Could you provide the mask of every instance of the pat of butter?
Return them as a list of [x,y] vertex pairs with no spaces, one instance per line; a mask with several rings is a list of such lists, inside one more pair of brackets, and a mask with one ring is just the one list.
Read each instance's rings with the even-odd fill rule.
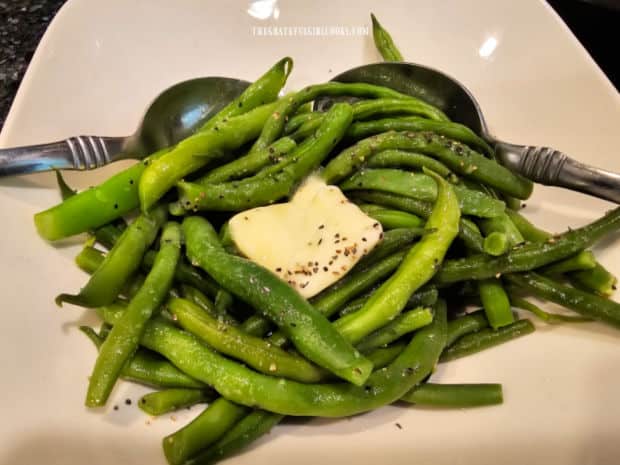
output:
[[325,184],[320,178],[312,176],[298,189],[290,202],[251,209],[235,215],[229,222],[229,230],[233,241],[241,253],[251,260],[272,271],[307,298],[315,295],[343,277],[354,265],[378,243],[382,236],[381,225],[361,211],[356,205],[348,201],[338,187]]

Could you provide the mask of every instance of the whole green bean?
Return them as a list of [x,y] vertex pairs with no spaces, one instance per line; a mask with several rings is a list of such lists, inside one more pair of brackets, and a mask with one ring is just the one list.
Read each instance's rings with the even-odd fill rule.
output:
[[427,168],[446,178],[454,174],[444,164],[431,157],[422,154],[403,150],[387,149],[376,154],[368,161],[367,166],[371,168],[413,168],[418,169]]
[[214,392],[209,390],[201,389],[172,388],[160,391],[152,392],[141,397],[138,403],[139,408],[149,415],[157,416],[201,403],[205,403],[211,401],[214,397]]
[[620,304],[611,300],[565,285],[546,277],[533,272],[507,275],[506,279],[520,288],[536,296],[551,301],[574,311],[586,317],[592,318],[609,324],[616,327],[620,327]]
[[286,137],[277,140],[266,149],[249,153],[241,157],[235,159],[228,163],[218,167],[210,171],[194,182],[202,185],[226,182],[246,177],[255,174],[267,165],[276,163],[284,157],[294,151],[297,145],[293,139]]
[[226,311],[222,312],[221,309],[216,308],[215,304],[203,293],[194,287],[186,285],[181,285],[181,293],[184,299],[188,300],[195,304],[212,317],[229,325],[235,326],[239,323]]
[[60,306],[64,302],[87,307],[96,307],[112,303],[117,297],[126,281],[139,267],[144,254],[154,240],[159,229],[166,219],[166,210],[162,207],[158,207],[149,215],[140,215],[123,233],[119,240],[105,257],[102,263],[93,274],[88,282],[77,295],[61,294],[56,297],[56,303]]
[[446,121],[439,121],[431,120],[417,116],[401,116],[395,117],[365,121],[354,122],[347,131],[347,140],[354,141],[378,134],[390,131],[429,131],[463,143],[480,150],[490,156],[492,156],[494,152],[487,142],[478,136],[468,127],[458,123]]
[[491,257],[484,255],[477,255],[460,259],[449,260],[445,261],[440,272],[435,276],[438,283],[449,283],[467,279],[482,279],[492,277],[500,274],[532,270],[568,257],[587,247],[608,233],[617,229],[620,224],[620,207],[609,212],[601,218],[583,227],[568,231],[543,243],[528,243],[511,251],[500,257]]
[[233,326],[225,324],[212,317],[195,305],[184,299],[173,298],[168,301],[167,307],[175,317],[180,326],[198,337],[219,352],[241,361],[260,372],[274,376],[277,376],[309,383],[318,381],[325,377],[325,372],[298,356],[289,353],[260,338],[249,335]]
[[428,308],[420,307],[413,310],[406,311],[400,315],[383,327],[378,329],[361,340],[357,345],[357,349],[364,353],[388,344],[396,340],[404,335],[414,331],[431,323],[433,318],[432,311]]
[[367,255],[363,256],[355,266],[358,269],[365,268],[396,252],[413,243],[419,236],[419,228],[397,228],[384,233],[383,237],[380,241]]
[[261,410],[255,410],[242,419],[229,430],[214,444],[207,449],[188,461],[186,465],[203,465],[215,463],[234,454],[262,436],[266,434],[278,423],[285,417],[285,416]]
[[[361,387],[349,383],[317,384],[305,384],[260,374],[217,354],[191,335],[177,328],[160,318],[150,320],[140,342],[146,347],[161,353],[182,370],[211,386],[230,401],[286,415],[319,416],[332,417],[348,416],[367,411],[389,404],[397,400],[423,379],[431,373],[445,344],[446,334],[446,313],[445,304],[436,306],[434,322],[416,332],[403,352],[385,369],[374,372]],[[101,312],[108,322],[113,323],[114,312]]]
[[393,61],[402,62],[404,60],[402,55],[394,43],[392,38],[388,31],[384,29],[377,19],[374,14],[371,13],[373,37],[375,45],[380,54],[385,61]]
[[295,132],[306,123],[313,122],[313,129],[305,136],[307,136],[314,132],[320,124],[320,120],[324,117],[324,112],[309,112],[293,116],[289,118],[284,128],[284,133],[289,135]]
[[[437,302],[438,296],[438,292],[436,288],[430,285],[426,285],[412,295],[408,301],[406,307],[432,306]],[[362,308],[364,304],[376,289],[370,289],[372,290],[351,301],[339,310],[339,316],[343,316],[354,312]]]
[[475,407],[500,404],[503,402],[502,388],[501,384],[441,384],[425,383],[416,387],[400,399],[420,406],[460,408]]
[[249,412],[247,408],[228,401],[222,397],[216,400],[191,422],[181,429],[165,437],[162,442],[165,455],[170,465],[181,465],[185,463],[203,449],[216,442],[242,418]]
[[287,162],[280,170],[269,176],[259,174],[255,176],[238,181],[227,183],[202,185],[186,182],[178,182],[180,203],[186,210],[213,210],[238,211],[271,203],[290,194],[294,186],[304,177],[319,166],[323,160],[340,140],[351,121],[351,106],[342,102],[332,106],[314,137],[299,145],[295,151],[287,157]]
[[420,100],[398,98],[394,99],[380,98],[381,99],[363,100],[353,104],[354,120],[362,120],[381,115],[418,115],[433,121],[436,117],[437,109]]
[[535,329],[531,322],[526,319],[520,319],[509,325],[496,330],[490,329],[482,329],[477,332],[463,336],[444,351],[441,356],[440,362],[444,362],[467,356],[525,335],[532,333]]
[[145,324],[164,301],[171,286],[175,267],[180,256],[181,238],[181,230],[179,225],[175,223],[168,223],[163,230],[160,249],[157,254],[154,265],[147,277],[143,285],[132,299],[122,317],[114,326],[105,341],[102,345],[90,378],[86,400],[86,406],[91,407],[101,406],[105,404],[123,367],[137,349],[139,338]]
[[366,355],[373,363],[375,370],[379,370],[388,365],[397,358],[399,354],[403,351],[406,346],[405,342],[398,342],[393,344],[386,347],[378,348],[371,351]]
[[342,317],[333,324],[349,341],[356,343],[373,331],[383,326],[400,313],[413,293],[433,277],[453,240],[457,235],[460,216],[457,197],[452,188],[445,180],[438,175],[429,171],[437,183],[438,187],[438,193],[434,208],[426,223],[426,228],[431,231],[412,247],[395,273],[375,292],[358,312]]
[[329,162],[322,174],[323,178],[329,183],[339,182],[361,166],[376,153],[388,149],[404,149],[423,153],[435,157],[456,173],[488,185],[498,190],[520,198],[528,198],[532,191],[532,182],[513,173],[493,160],[489,159],[458,142],[430,132],[387,132],[364,139],[343,151]]
[[[133,356],[123,367],[121,373],[121,377],[126,380],[157,388],[200,388],[207,389],[203,383],[185,374],[158,354],[143,348],[139,348]],[[96,334],[92,328],[85,326],[80,326],[80,330],[99,348],[103,342],[105,338]]]
[[[366,202],[370,202],[408,212],[424,218],[428,218],[432,210],[432,204],[415,199],[388,193],[368,191],[357,191],[350,197],[354,200],[360,200]],[[461,218],[459,225],[459,237],[469,249],[478,252],[484,252],[483,244],[484,239],[475,224],[466,218]]]
[[372,365],[355,350],[331,325],[328,320],[315,309],[292,288],[269,271],[251,261],[226,253],[219,244],[216,233],[207,221],[198,217],[187,217],[183,223],[186,245],[186,252],[191,261],[205,270],[224,288],[242,300],[256,308],[276,324],[306,358],[340,377],[358,385],[366,380],[372,369]]
[[448,322],[448,330],[446,347],[452,346],[458,339],[467,334],[474,333],[489,326],[489,323],[483,311],[476,311],[457,318]]
[[[357,172],[340,184],[340,188],[344,191],[357,190],[377,190],[413,198],[424,201],[434,202],[437,196],[437,187],[430,176],[420,173],[407,172],[399,169],[376,168],[374,169],[365,169]],[[468,189],[459,185],[454,185],[453,188],[457,196],[462,213],[468,215],[473,215],[488,218],[500,215],[504,212],[505,206],[501,201],[492,198],[483,193]]]

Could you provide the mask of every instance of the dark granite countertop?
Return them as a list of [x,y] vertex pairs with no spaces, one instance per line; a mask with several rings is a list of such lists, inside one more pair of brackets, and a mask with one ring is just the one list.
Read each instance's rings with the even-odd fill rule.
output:
[[[50,21],[66,0],[0,0],[0,130],[3,125],[12,101],[24,73],[40,39]],[[620,7],[613,7],[615,0],[548,0],[563,18],[617,87],[620,83],[620,73],[618,69],[617,51],[615,46],[618,37],[617,22],[620,18]]]

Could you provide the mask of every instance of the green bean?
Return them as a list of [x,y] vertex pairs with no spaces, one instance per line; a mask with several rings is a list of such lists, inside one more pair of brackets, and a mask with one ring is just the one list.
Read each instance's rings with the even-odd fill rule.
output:
[[397,114],[416,115],[421,116],[430,120],[434,120],[438,110],[435,108],[420,100],[406,99],[398,98],[394,99],[380,98],[381,99],[364,100],[353,103],[354,120],[366,119],[380,115],[392,115]]
[[416,387],[404,396],[401,400],[422,406],[460,408],[475,407],[500,404],[503,403],[502,387],[501,384],[441,384],[425,383]]
[[38,233],[46,240],[53,241],[95,229],[112,221],[132,211],[139,205],[137,185],[143,171],[149,163],[167,153],[168,149],[163,149],[144,160],[116,174],[98,186],[83,191],[57,205],[34,215],[34,220]]
[[152,215],[140,215],[123,233],[121,237],[86,284],[77,295],[61,294],[56,297],[56,303],[61,306],[64,302],[87,307],[96,307],[109,304],[116,298],[126,281],[137,269],[145,252],[154,240],[159,229],[166,219],[166,211],[160,207],[153,210]]
[[393,61],[402,62],[404,60],[402,55],[394,43],[392,38],[388,31],[384,29],[377,19],[374,14],[371,14],[373,33],[373,37],[375,45],[380,54],[385,61]]
[[420,307],[403,313],[383,327],[378,329],[361,340],[357,345],[357,349],[364,353],[388,344],[407,334],[427,325],[432,322],[433,316],[429,308]]
[[215,304],[203,293],[194,287],[186,285],[181,285],[181,293],[183,297],[199,307],[209,315],[214,318],[228,325],[236,326],[239,323],[231,316],[227,312],[217,308]]
[[210,401],[214,398],[214,394],[211,390],[198,389],[173,388],[154,392],[145,395],[141,397],[138,403],[139,408],[149,415],[157,416],[201,403],[205,403]]
[[213,210],[238,211],[271,203],[290,194],[294,186],[305,176],[320,165],[322,161],[331,151],[341,138],[351,121],[351,109],[349,104],[340,103],[332,106],[314,137],[299,145],[295,151],[288,157],[288,162],[277,172],[272,175],[266,176],[259,174],[253,177],[227,183],[208,185],[199,185],[194,183],[182,182],[178,183],[180,202],[187,210]]
[[305,136],[307,136],[314,132],[320,124],[320,120],[324,117],[324,112],[311,112],[307,113],[304,113],[291,117],[287,122],[284,128],[284,133],[290,135],[296,131],[306,123],[313,122],[313,129]]
[[197,133],[181,141],[167,153],[153,161],[146,167],[139,180],[139,198],[142,211],[147,211],[171,188],[183,177],[203,167],[212,161],[221,158],[224,153],[238,148],[258,135],[266,120],[272,112],[276,104],[272,103],[258,107],[244,114],[231,118],[209,130]]
[[211,404],[197,417],[183,428],[163,438],[163,449],[169,464],[174,465],[181,465],[185,463],[203,449],[216,442],[242,418],[248,413],[248,408],[229,402],[223,398],[219,398]]
[[547,312],[544,311],[537,306],[511,292],[510,297],[511,302],[514,307],[528,311],[532,313],[545,322],[551,324],[577,322],[586,322],[593,321],[591,318],[578,315],[566,315]]
[[[404,351],[386,368],[373,373],[361,387],[348,383],[318,384],[304,384],[289,380],[276,378],[257,373],[214,352],[194,337],[160,318],[151,320],[141,338],[142,345],[159,352],[184,371],[211,386],[230,401],[287,415],[337,417],[354,415],[389,404],[397,400],[423,379],[430,374],[445,344],[446,334],[446,313],[445,302],[436,307],[434,322],[416,332]],[[117,316],[109,309],[100,313],[111,324]]]
[[373,155],[366,165],[371,168],[414,168],[420,170],[425,167],[446,178],[454,174],[444,164],[426,155],[418,153],[401,150],[396,150],[385,150]]
[[596,267],[597,263],[593,253],[587,250],[584,250],[559,262],[546,266],[539,271],[549,275],[566,273],[574,271],[590,270]]
[[378,348],[371,351],[366,355],[369,360],[371,360],[376,370],[382,369],[384,367],[388,365],[397,358],[399,354],[403,351],[406,346],[406,344],[402,342],[398,342],[393,344],[386,347]]
[[228,163],[218,167],[210,171],[205,175],[194,182],[205,185],[226,182],[246,177],[255,174],[267,165],[276,163],[284,157],[294,151],[297,145],[293,139],[285,137],[276,141],[264,150],[251,152]]
[[505,290],[500,279],[494,278],[489,278],[478,281],[478,288],[482,304],[488,321],[493,329],[497,329],[508,325],[514,322],[514,316],[512,312],[511,305],[508,295]]
[[522,336],[532,333],[535,329],[531,322],[526,319],[520,319],[509,325],[496,330],[490,329],[483,329],[475,333],[463,336],[444,351],[441,356],[440,361],[444,362],[467,356],[503,343]]
[[130,302],[122,317],[114,326],[100,349],[89,383],[86,401],[87,407],[95,407],[104,405],[124,365],[137,349],[139,337],[145,324],[154,312],[163,302],[171,286],[175,267],[180,255],[181,239],[181,230],[179,225],[175,223],[168,223],[163,230],[160,249],[155,260],[155,264],[146,279],[143,285]]
[[[354,200],[361,200],[366,202],[370,202],[408,212],[419,216],[423,218],[428,218],[431,212],[432,208],[430,203],[411,198],[401,196],[387,193],[367,191],[357,191],[350,197]],[[466,245],[470,249],[477,252],[484,252],[483,244],[484,239],[475,224],[466,218],[461,218],[459,226],[459,237]]]
[[306,358],[340,377],[358,385],[364,382],[372,370],[372,365],[365,359],[332,327],[328,320],[286,283],[270,272],[255,263],[240,257],[227,254],[218,242],[216,233],[207,221],[198,217],[187,217],[183,223],[187,254],[191,261],[205,270],[224,288],[242,300],[256,308],[276,324]]
[[608,233],[617,229],[620,222],[620,207],[608,213],[601,218],[583,227],[568,231],[543,243],[528,243],[511,251],[500,257],[491,257],[484,255],[477,255],[460,259],[449,260],[445,261],[440,272],[435,276],[438,283],[449,283],[467,279],[482,279],[492,277],[500,274],[532,270],[568,257],[587,247]]
[[363,292],[382,280],[391,275],[401,264],[406,254],[404,251],[395,253],[373,264],[363,268],[355,267],[348,275],[313,298],[311,302],[315,309],[327,317],[331,316],[341,308],[347,301]]
[[[426,285],[412,295],[408,301],[406,307],[432,306],[437,302],[438,296],[438,292],[436,288],[430,285]],[[370,296],[377,290],[375,289],[370,289],[372,290],[351,301],[339,310],[339,316],[341,317],[361,309]]]
[[251,84],[245,89],[243,93],[233,100],[202,126],[199,131],[204,131],[212,129],[217,125],[223,123],[229,118],[237,116],[265,104],[276,100],[281,90],[284,86],[293,68],[293,60],[289,57],[285,57],[272,66],[268,71]]
[[401,149],[410,150],[430,155],[436,158],[456,173],[488,185],[498,190],[520,198],[528,198],[532,190],[532,182],[516,175],[503,166],[458,142],[430,132],[387,132],[364,139],[343,151],[329,162],[322,174],[323,178],[329,183],[339,182],[361,166],[376,153],[388,149]]
[[[139,348],[133,356],[122,368],[121,375],[123,379],[158,388],[207,388],[204,384],[187,375],[159,355],[146,349]],[[80,326],[80,330],[99,348],[104,341],[104,337],[96,334],[92,328],[85,326]]]
[[510,243],[508,238],[504,232],[493,231],[488,235],[484,238],[483,247],[486,254],[493,256],[499,256],[503,255],[509,251],[510,247]]
[[476,311],[457,318],[448,322],[448,330],[446,347],[452,346],[458,339],[467,334],[474,333],[489,326],[489,323],[483,311]]
[[317,382],[325,377],[325,372],[300,357],[291,354],[258,337],[251,336],[230,325],[225,324],[210,316],[195,305],[184,299],[173,298],[168,301],[167,307],[175,317],[180,326],[198,337],[219,352],[244,362],[261,373],[297,380],[301,382]]
[[492,156],[494,152],[487,142],[478,136],[468,127],[455,122],[430,120],[417,116],[400,116],[395,117],[365,121],[354,122],[347,132],[347,140],[354,141],[378,134],[390,131],[429,131],[435,133],[471,146],[480,150],[490,156]]
[[420,227],[425,223],[422,219],[417,216],[410,213],[370,204],[363,205],[359,205],[359,208],[372,218],[380,222],[384,231],[402,228],[419,229],[421,236],[424,230]]
[[601,296],[606,297],[610,296],[616,290],[617,278],[599,263],[597,263],[593,269],[585,271],[578,271],[570,274],[570,278],[574,285],[583,289],[591,291]]
[[355,267],[355,268],[360,269],[365,268],[400,250],[414,242],[414,240],[420,237],[418,228],[397,228],[384,233],[383,237],[377,245],[366,255],[362,257]]
[[266,434],[278,423],[285,417],[285,416],[260,410],[255,410],[237,423],[219,440],[214,444],[187,462],[187,465],[200,465],[211,464],[235,454],[235,453],[260,437]]
[[261,150],[268,146],[275,140],[280,137],[289,116],[301,105],[314,100],[321,96],[348,96],[374,98],[407,99],[426,106],[428,114],[432,116],[432,120],[443,121],[450,121],[441,110],[414,97],[400,93],[389,88],[363,83],[350,83],[328,82],[309,86],[296,93],[281,100],[271,116],[267,121],[259,137],[252,147],[252,151]]
[[506,279],[520,288],[538,297],[551,301],[576,312],[586,317],[602,321],[616,327],[620,327],[620,304],[605,298],[565,285],[546,277],[533,272],[506,275]]
[[349,341],[356,343],[368,334],[384,325],[401,312],[410,296],[424,284],[432,278],[438,268],[457,233],[460,216],[457,197],[452,188],[445,180],[438,175],[429,171],[437,183],[438,187],[437,200],[432,212],[427,221],[426,228],[431,231],[412,247],[395,273],[375,292],[358,312],[342,317],[333,324]]
[[[437,194],[437,188],[431,177],[425,174],[408,172],[397,169],[378,168],[374,169],[366,169],[357,172],[340,184],[340,188],[344,191],[366,189],[377,190],[431,202],[435,201]],[[503,203],[484,194],[455,184],[453,188],[457,196],[463,214],[479,216],[488,218],[502,214],[505,208]]]
[[[603,296],[610,296],[616,288],[617,278],[598,262],[592,270],[572,272],[569,277],[574,285],[588,291],[591,291]],[[543,242],[552,238],[551,234],[536,227],[523,216],[516,212],[511,211],[507,212],[524,237],[529,241],[536,242]]]

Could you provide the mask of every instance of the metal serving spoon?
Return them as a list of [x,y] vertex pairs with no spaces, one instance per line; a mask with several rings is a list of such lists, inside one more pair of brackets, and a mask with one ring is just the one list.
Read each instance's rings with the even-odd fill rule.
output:
[[[354,68],[336,76],[331,80],[342,82],[362,82],[385,86],[409,95],[415,96],[438,107],[452,120],[468,126],[475,132],[494,146],[498,160],[511,170],[533,181],[548,185],[562,187],[581,192],[618,203],[620,203],[620,174],[589,166],[576,161],[560,151],[546,147],[528,146],[513,144],[501,141],[490,134],[480,108],[474,97],[461,83],[440,71],[418,64],[393,62],[372,64]],[[330,99],[324,99],[316,103],[318,110],[324,109],[331,103]]]
[[22,174],[59,169],[87,170],[96,168],[121,159],[139,159],[157,150],[173,144],[190,135],[207,120],[244,91],[250,83],[246,81],[222,77],[206,77],[184,81],[172,86],[160,94],[151,104],[146,112],[140,125],[133,135],[124,137],[76,136],[61,141],[44,144],[14,148],[0,149],[0,176]]

